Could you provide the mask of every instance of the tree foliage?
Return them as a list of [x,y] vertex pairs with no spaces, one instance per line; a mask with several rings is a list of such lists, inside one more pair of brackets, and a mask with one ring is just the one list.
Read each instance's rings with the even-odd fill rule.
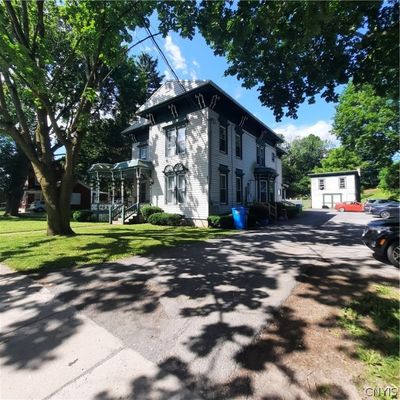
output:
[[[104,94],[114,89],[110,72],[127,63],[128,44],[132,41],[131,31],[138,27],[146,26],[148,18],[156,8],[163,18],[160,28],[164,35],[171,29],[178,31],[184,36],[192,37],[194,33],[194,20],[185,17],[194,13],[196,3],[191,1],[180,3],[142,2],[78,1],[68,0],[64,2],[48,1],[29,2],[3,1],[0,5],[0,129],[11,137],[27,156],[41,186],[46,204],[48,223],[48,234],[71,234],[69,203],[82,141],[93,119],[104,113]],[[61,146],[65,148],[66,153],[60,182],[54,170],[55,151]],[[28,113],[34,113],[34,125],[29,123]]]
[[307,99],[310,104],[320,92],[322,97],[328,101],[337,101],[338,96],[334,89],[339,85],[346,84],[352,78],[356,84],[370,83],[380,95],[398,99],[399,19],[398,0],[380,1],[271,1],[261,2],[251,1],[227,2],[222,0],[203,2],[199,17],[200,30],[215,53],[226,57],[230,65],[226,72],[227,75],[234,75],[243,80],[243,84],[246,88],[257,87],[260,94],[259,98],[262,103],[273,110],[278,121],[284,115],[295,118],[298,106]]
[[379,174],[379,187],[385,191],[386,191],[397,197],[400,197],[400,161],[398,161],[393,163],[389,166],[382,169]]
[[320,167],[322,158],[325,156],[328,146],[327,142],[315,135],[311,134],[303,138],[296,139],[287,145],[287,153],[282,159],[283,177],[283,181],[289,185],[287,192],[288,197],[302,196],[306,196],[310,195],[310,179],[308,176],[316,167]]
[[392,158],[399,150],[399,142],[398,137],[399,127],[398,112],[396,103],[390,99],[378,96],[370,85],[365,85],[359,88],[350,83],[341,96],[335,114],[332,133],[340,139],[343,147],[343,153],[348,157],[352,154],[356,155],[360,160],[364,170],[364,185],[372,187],[378,183],[378,175],[380,170],[392,164]]
[[331,149],[327,154],[327,156],[321,160],[321,167],[314,168],[314,172],[332,172],[350,170],[354,170],[363,166],[363,162],[362,161],[355,152],[347,149],[341,146]]

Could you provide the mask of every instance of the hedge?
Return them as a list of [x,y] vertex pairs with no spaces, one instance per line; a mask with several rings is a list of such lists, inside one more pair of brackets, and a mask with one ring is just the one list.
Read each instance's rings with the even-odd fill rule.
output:
[[150,204],[146,204],[140,207],[140,212],[143,217],[144,221],[146,221],[148,222],[149,217],[154,214],[157,213],[162,213],[165,211],[159,207],[155,206],[153,206]]
[[249,207],[249,214],[253,216],[258,221],[262,220],[269,219],[270,215],[269,214],[269,209],[266,205],[259,203],[255,203]]
[[183,216],[179,214],[175,214],[160,212],[156,212],[158,213],[151,214],[148,218],[148,222],[154,225],[160,225],[177,226],[181,225]]
[[232,214],[227,214],[229,215],[212,215],[208,217],[208,223],[210,227],[216,228],[227,229],[231,229],[234,227],[234,223],[233,219]]
[[82,222],[86,222],[91,221],[92,211],[90,210],[76,210],[78,211],[74,211],[72,215],[74,221]]

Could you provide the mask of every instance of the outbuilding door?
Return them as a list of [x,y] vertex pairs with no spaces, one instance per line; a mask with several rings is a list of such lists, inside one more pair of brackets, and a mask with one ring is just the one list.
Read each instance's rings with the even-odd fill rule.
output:
[[335,203],[343,201],[342,200],[342,194],[340,193],[336,193],[338,194],[323,194],[323,208],[330,207],[328,208],[333,208],[335,204]]

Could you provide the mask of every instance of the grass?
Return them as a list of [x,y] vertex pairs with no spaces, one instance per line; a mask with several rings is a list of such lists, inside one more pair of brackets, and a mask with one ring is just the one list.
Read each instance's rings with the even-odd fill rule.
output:
[[69,237],[46,237],[46,221],[42,218],[12,218],[0,217],[0,261],[19,271],[35,271],[43,269],[70,267],[81,264],[90,264],[110,261],[133,255],[146,255],[160,247],[170,247],[192,242],[205,240],[232,233],[234,231],[229,231],[205,228],[156,226],[148,224],[126,225],[111,225],[104,223],[72,222],[71,226],[78,235]]
[[[365,379],[369,386],[374,387],[385,387],[389,386],[396,387],[400,379],[400,359],[399,354],[400,336],[399,332],[400,314],[399,305],[400,293],[398,288],[381,285],[375,285],[372,290],[356,301],[352,302],[344,311],[339,324],[357,341],[357,346],[356,357],[363,362],[366,367],[366,374]],[[392,397],[383,396],[382,399],[388,399]]]
[[373,188],[369,189],[364,189],[361,195],[361,201],[365,201],[370,198],[375,198],[380,199],[391,198],[393,195],[390,193],[386,192],[379,188]]

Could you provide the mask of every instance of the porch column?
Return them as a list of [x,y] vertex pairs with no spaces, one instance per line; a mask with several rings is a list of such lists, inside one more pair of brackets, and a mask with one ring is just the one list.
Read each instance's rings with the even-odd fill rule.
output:
[[121,178],[121,204],[124,204],[124,179],[122,175]]
[[94,186],[94,182],[92,178],[90,181],[90,205],[94,204],[93,203]]
[[99,175],[97,172],[96,183],[96,202],[97,204],[100,203],[100,182]]
[[137,203],[140,203],[140,177],[141,173],[139,167],[136,172],[136,182],[137,198]]
[[111,191],[111,204],[114,205],[115,199],[115,182],[114,175],[112,174]]

